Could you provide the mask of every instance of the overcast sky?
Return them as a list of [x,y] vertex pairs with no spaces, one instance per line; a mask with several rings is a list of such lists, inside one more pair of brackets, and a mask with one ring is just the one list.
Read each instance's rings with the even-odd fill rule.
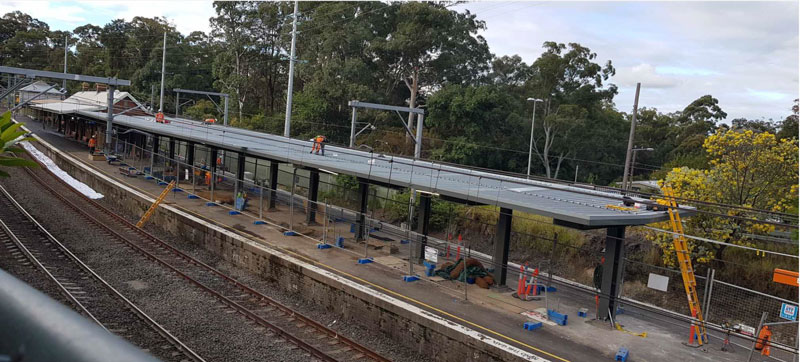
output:
[[[543,41],[577,42],[597,52],[599,64],[611,59],[618,73],[611,80],[621,90],[615,100],[618,109],[629,112],[632,107],[636,81],[643,83],[639,106],[654,107],[664,112],[681,110],[693,100],[705,94],[711,94],[718,99],[729,120],[737,117],[782,119],[789,114],[793,99],[798,98],[798,2],[475,2],[459,5],[458,9],[468,9],[486,22],[487,28],[483,33],[493,53],[499,56],[518,54],[529,64],[541,54]],[[0,2],[0,13],[20,10],[48,23],[54,30],[70,30],[87,23],[103,25],[116,18],[129,20],[135,16],[165,16],[183,33],[209,30],[208,18],[215,15],[210,1],[19,1]]]

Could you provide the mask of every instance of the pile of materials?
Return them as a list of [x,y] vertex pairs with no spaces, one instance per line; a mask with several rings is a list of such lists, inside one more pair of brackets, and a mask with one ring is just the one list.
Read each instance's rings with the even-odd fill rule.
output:
[[487,289],[494,284],[494,280],[481,263],[481,262],[473,258],[460,258],[455,263],[451,262],[444,263],[441,268],[436,271],[436,275],[449,280],[455,280],[464,282],[466,277],[466,282],[470,284],[474,283],[475,284],[482,288]]

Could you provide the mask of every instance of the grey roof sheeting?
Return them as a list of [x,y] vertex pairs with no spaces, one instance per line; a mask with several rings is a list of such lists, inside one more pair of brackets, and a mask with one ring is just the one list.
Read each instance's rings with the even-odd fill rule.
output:
[[[156,134],[213,146],[233,151],[241,151],[244,146],[248,155],[287,162],[302,166],[327,170],[403,187],[409,187],[454,198],[532,213],[589,227],[628,225],[640,225],[666,220],[668,216],[667,212],[639,210],[630,211],[608,208],[607,205],[621,205],[620,195],[576,187],[501,175],[402,157],[372,155],[368,152],[326,145],[326,156],[310,154],[312,142],[235,128],[213,125],[182,119],[173,120],[170,124],[155,123],[153,118],[123,115],[115,117],[114,122],[118,125]],[[80,111],[84,116],[105,120],[105,113]]]

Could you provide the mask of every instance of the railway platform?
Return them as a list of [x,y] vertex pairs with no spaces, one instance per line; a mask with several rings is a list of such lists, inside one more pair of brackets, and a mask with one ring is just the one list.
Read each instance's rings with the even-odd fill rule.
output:
[[[645,310],[629,307],[615,320],[631,333],[612,329],[608,323],[594,320],[595,301],[592,296],[563,287],[548,296],[547,306],[569,316],[569,323],[564,326],[547,324],[533,332],[524,329],[523,324],[531,320],[522,313],[545,309],[545,301],[522,301],[511,296],[512,290],[505,288],[482,289],[475,285],[425,276],[421,265],[414,265],[414,272],[421,279],[411,283],[404,281],[402,277],[409,274],[408,251],[403,246],[378,248],[353,241],[354,235],[350,232],[349,223],[339,222],[328,227],[347,240],[344,248],[318,249],[324,226],[300,224],[304,217],[285,205],[281,205],[259,217],[251,212],[232,213],[232,205],[209,206],[206,199],[188,197],[192,190],[190,185],[181,192],[172,192],[163,202],[269,247],[277,249],[354,282],[412,305],[425,313],[433,314],[500,342],[549,361],[585,361],[612,360],[621,347],[628,348],[632,361],[664,361],[681,360],[704,361],[737,361],[746,359],[746,347],[734,353],[719,351],[723,341],[712,332],[710,344],[703,350],[681,345],[688,335],[688,324]],[[120,174],[118,165],[111,165],[104,161],[87,160],[85,146],[60,134],[44,130],[32,120],[24,120],[32,131],[49,143],[100,173],[155,199],[165,187],[154,180]],[[283,233],[290,224],[308,236],[288,236]],[[590,310],[586,318],[579,317],[577,313],[582,307]],[[369,257],[375,262],[360,265],[357,259]],[[360,316],[350,315],[348,320],[358,320]],[[327,242],[332,243],[333,238],[329,233]],[[635,335],[646,331],[646,337]],[[360,321],[367,325],[373,321]],[[737,342],[749,346],[749,342]],[[266,222],[257,224],[256,219]]]

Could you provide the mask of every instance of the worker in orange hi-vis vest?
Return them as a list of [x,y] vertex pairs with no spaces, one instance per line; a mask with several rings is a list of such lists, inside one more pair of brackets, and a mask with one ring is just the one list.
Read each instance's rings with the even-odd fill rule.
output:
[[93,135],[89,140],[88,142],[89,152],[90,155],[93,155],[95,151],[96,145],[97,139],[96,141],[96,136]]
[[310,153],[314,153],[319,154],[321,150],[322,156],[324,156],[324,143],[328,142],[326,137],[322,135],[319,135],[312,139],[313,143],[314,142]]
[[768,326],[763,326],[760,332],[756,341],[755,350],[761,351],[761,355],[766,356],[770,356],[770,348],[769,343],[772,333]]

